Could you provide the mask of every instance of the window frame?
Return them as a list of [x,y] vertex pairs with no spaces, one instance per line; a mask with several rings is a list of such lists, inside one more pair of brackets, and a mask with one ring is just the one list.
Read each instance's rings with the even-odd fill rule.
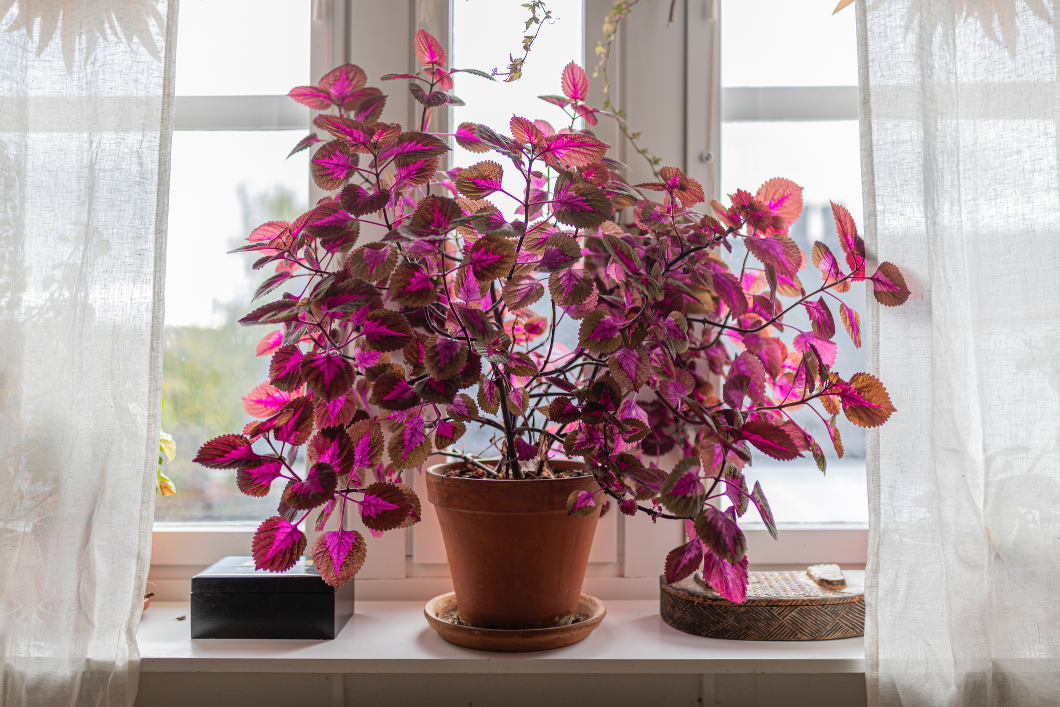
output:
[[[655,153],[680,164],[686,173],[700,180],[709,195],[720,196],[721,122],[756,120],[847,120],[857,116],[857,87],[722,88],[720,74],[721,0],[678,0],[677,31],[684,31],[676,43],[666,19],[670,3],[640,5],[630,18],[643,20],[631,30],[628,24],[621,28],[612,57],[612,96],[622,108],[637,106],[640,92],[654,80],[650,63],[629,57],[639,47],[659,47],[648,35],[669,38],[669,59],[678,56],[682,79],[664,87],[672,104],[685,106],[677,118],[682,129],[652,136],[651,125],[645,126],[645,139]],[[416,61],[408,38],[418,26],[451,39],[451,0],[411,0],[383,3],[372,0],[314,0],[311,9],[311,76],[318,78],[333,67],[350,60],[353,44],[371,53],[372,63],[392,67]],[[193,575],[227,554],[248,554],[257,521],[239,522],[157,522],[154,528],[149,588],[159,599],[187,601]],[[627,518],[616,512],[613,561],[590,564],[586,587],[607,599],[655,598],[658,591],[658,576],[667,550],[684,541],[681,523],[653,523],[646,517]],[[866,524],[781,524],[780,540],[774,542],[760,523],[745,526],[753,569],[799,569],[818,562],[835,562],[846,568],[861,569],[866,562],[868,530]],[[446,563],[416,561],[430,528],[422,524],[374,540],[364,569],[358,576],[358,597],[363,599],[428,598],[452,586]],[[285,130],[311,127],[312,112],[281,96],[177,96],[175,130]],[[599,30],[613,0],[583,0],[585,31],[583,65],[592,73]],[[618,158],[634,167],[634,182],[647,180],[615,127],[611,136],[601,124],[600,137],[618,147]],[[307,173],[311,203],[322,196]],[[413,107],[409,98],[395,95],[394,106],[404,101],[410,118]],[[361,18],[356,27],[346,19]]]

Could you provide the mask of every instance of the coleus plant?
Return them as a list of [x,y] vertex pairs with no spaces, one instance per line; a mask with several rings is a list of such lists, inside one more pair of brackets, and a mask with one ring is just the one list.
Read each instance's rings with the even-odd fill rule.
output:
[[[867,276],[864,244],[846,208],[832,204],[844,259],[817,241],[808,260],[823,273],[823,286],[807,293],[798,277],[808,258],[786,233],[802,210],[801,188],[787,179],[771,179],[754,192],[736,191],[727,207],[708,199],[699,183],[675,167],[662,167],[659,182],[629,185],[605,143],[577,122],[595,125],[600,113],[587,105],[589,78],[573,61],[561,74],[562,95],[541,97],[563,113],[562,124],[513,116],[506,132],[466,122],[447,135],[430,131],[433,110],[460,102],[451,92],[459,73],[490,78],[485,72],[447,68],[446,51],[435,38],[421,29],[414,38],[420,71],[381,77],[404,80],[422,108],[414,130],[380,120],[387,97],[349,63],[328,73],[317,86],[293,89],[291,97],[321,113],[313,122],[329,138],[311,157],[313,178],[328,195],[293,222],[269,222],[254,230],[242,250],[259,254],[255,269],[272,268],[254,299],[282,289],[282,295],[250,312],[240,323],[276,327],[261,340],[256,353],[271,357],[269,379],[243,400],[256,422],[204,444],[195,461],[216,468],[235,468],[241,492],[263,497],[274,482],[287,484],[277,515],[262,523],[252,543],[257,567],[280,572],[296,562],[307,542],[297,525],[315,510],[318,530],[333,513],[357,512],[373,533],[409,526],[419,518],[420,500],[398,477],[436,454],[462,459],[492,478],[549,477],[548,458],[581,457],[598,483],[597,491],[575,493],[568,501],[569,514],[587,514],[610,498],[624,514],[683,520],[690,540],[665,558],[665,579],[676,582],[702,567],[706,581],[727,599],[744,601],[748,576],[742,518],[752,504],[775,538],[777,531],[761,484],[749,489],[742,472],[757,452],[782,461],[810,455],[825,469],[821,444],[790,417],[804,406],[820,415],[837,454],[844,453],[836,422],[840,414],[862,428],[881,425],[894,410],[882,383],[865,372],[845,378],[833,369],[836,353],[834,307],[855,346],[861,338],[858,314],[838,297],[855,281],[868,280],[879,303],[896,307],[910,295],[899,269],[885,262]],[[365,561],[365,540],[355,531],[336,529],[318,537],[311,554],[325,580],[336,586],[348,581]],[[453,448],[472,423],[495,429],[502,458],[489,466]],[[437,171],[449,138],[484,159],[468,168]],[[563,319],[578,320],[578,346],[571,351],[555,340]],[[786,314],[801,306],[812,325],[804,332],[783,322]],[[739,271],[729,267],[721,252],[744,251]],[[506,169],[518,174],[519,190],[507,191],[502,179]],[[371,227],[384,236],[358,246],[360,232]],[[670,469],[659,468],[660,457],[673,451],[681,457]],[[294,459],[304,445],[307,471],[300,473]],[[324,141],[314,133],[295,150]],[[514,206],[510,220],[497,204]]]

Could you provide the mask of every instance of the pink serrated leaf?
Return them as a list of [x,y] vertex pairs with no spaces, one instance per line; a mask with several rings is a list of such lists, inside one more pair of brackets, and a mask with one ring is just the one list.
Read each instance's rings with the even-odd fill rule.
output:
[[693,533],[689,542],[670,551],[667,556],[664,567],[664,578],[667,583],[677,582],[693,574],[699,567],[703,561],[704,551],[703,545]]
[[447,62],[447,55],[440,42],[432,35],[423,29],[419,29],[415,34],[414,43],[414,48],[417,59],[423,64],[427,66],[444,66]]
[[730,564],[706,548],[703,561],[703,578],[718,594],[734,603],[741,604],[746,602],[746,592],[749,581],[747,568],[748,560],[745,555],[737,564]]
[[561,81],[563,93],[570,99],[582,101],[586,99],[588,95],[589,85],[589,79],[584,69],[576,64],[572,61],[566,65],[563,71]]
[[374,517],[382,512],[399,508],[399,506],[389,502],[374,494],[366,493],[360,504],[362,514],[369,517]]
[[796,350],[805,353],[811,351],[815,351],[821,361],[830,366],[834,365],[837,351],[837,344],[821,337],[809,332],[798,334],[794,339],[793,344]]
[[256,568],[273,572],[282,572],[293,566],[305,549],[306,539],[303,533],[294,525],[280,516],[274,516],[263,522],[258,528],[253,538],[252,551]]
[[266,418],[278,412],[292,397],[291,393],[280,390],[271,384],[266,382],[255,387],[248,396],[242,398],[246,412],[253,417]]
[[221,436],[210,440],[201,447],[193,461],[209,468],[227,469],[236,468],[246,468],[258,465],[263,457],[252,450],[250,440],[240,435],[230,435]]
[[274,353],[281,345],[283,338],[283,331],[279,330],[265,335],[255,347],[255,355],[259,357]]

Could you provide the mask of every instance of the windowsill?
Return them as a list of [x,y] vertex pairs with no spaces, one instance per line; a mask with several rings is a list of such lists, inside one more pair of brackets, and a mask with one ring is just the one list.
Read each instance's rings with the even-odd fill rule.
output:
[[659,616],[657,600],[607,601],[607,615],[600,627],[582,642],[565,648],[531,653],[497,653],[469,650],[445,642],[425,623],[422,601],[358,601],[355,615],[334,641],[191,640],[189,620],[176,621],[177,616],[189,614],[189,604],[161,602],[152,605],[144,614],[138,633],[141,671],[151,673],[279,673],[346,674],[369,673],[412,674],[609,674],[831,674],[864,672],[864,643],[862,638],[822,641],[788,642],[730,641],[689,636],[666,625]]

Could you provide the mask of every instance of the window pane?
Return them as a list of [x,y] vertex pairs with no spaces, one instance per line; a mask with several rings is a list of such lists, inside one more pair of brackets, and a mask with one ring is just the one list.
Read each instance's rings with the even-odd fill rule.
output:
[[294,86],[315,82],[319,77],[310,78],[310,0],[184,0],[180,5],[178,36],[176,82],[176,95],[266,95],[285,94]]
[[[516,115],[532,120],[544,119],[557,129],[571,125],[562,109],[541,100],[537,96],[561,93],[561,73],[569,61],[583,64],[583,12],[581,0],[551,0],[546,4],[556,21],[543,26],[531,49],[521,80],[510,83],[457,75],[454,91],[467,105],[452,109],[454,127],[465,121],[486,124],[498,132],[508,135],[511,118]],[[506,70],[510,53],[521,57],[520,46],[529,12],[518,3],[498,3],[494,0],[461,0],[453,4],[453,38],[452,65],[457,68],[475,68],[488,72],[494,69]],[[466,167],[486,159],[497,158],[469,152],[454,144],[454,166]],[[505,168],[504,183],[506,191],[517,195],[523,193],[520,178],[513,168]],[[500,193],[492,201],[509,216],[513,215],[515,201]]]
[[853,6],[832,16],[837,0],[726,0],[722,10],[722,86],[832,86],[857,84],[857,67],[855,15]]
[[166,316],[163,368],[163,429],[175,437],[178,457],[163,469],[176,483],[178,495],[157,500],[156,520],[258,520],[274,513],[281,487],[274,488],[273,498],[256,499],[241,495],[234,484],[235,471],[207,469],[191,462],[202,443],[221,434],[239,432],[250,418],[240,399],[267,378],[268,357],[255,358],[254,347],[269,328],[239,326],[235,321],[249,311],[253,289],[269,272],[250,270],[255,254],[229,255],[225,252],[244,244],[247,233],[269,219],[291,220],[305,210],[308,196],[307,154],[284,158],[303,133],[299,131],[253,132],[178,132],[174,134],[167,257]]
[[[828,200],[847,206],[860,227],[862,212],[858,123],[854,121],[762,122],[724,123],[722,133],[722,190],[726,195],[740,188],[754,192],[762,182],[777,176],[791,179],[804,187],[804,208],[801,218],[793,225],[790,235],[808,255],[815,240],[823,240],[835,254],[842,255]],[[867,500],[865,486],[865,431],[847,422],[841,415],[838,425],[846,454],[842,460],[837,459],[822,421],[805,407],[791,416],[818,441],[828,460],[827,476],[823,476],[811,459],[782,463],[757,454],[754,465],[745,470],[751,483],[761,480],[777,522],[867,522]],[[835,368],[844,377],[865,369],[865,351],[855,347],[841,326],[836,300],[826,297],[838,326],[834,340],[838,346]],[[860,312],[864,311],[865,285],[857,283],[841,299]],[[808,293],[823,284],[818,270],[811,265],[798,274]],[[810,324],[803,308],[796,309],[784,319],[799,330],[809,330]],[[731,264],[738,270],[744,253],[737,248]],[[784,337],[788,345],[796,332],[788,330]]]

